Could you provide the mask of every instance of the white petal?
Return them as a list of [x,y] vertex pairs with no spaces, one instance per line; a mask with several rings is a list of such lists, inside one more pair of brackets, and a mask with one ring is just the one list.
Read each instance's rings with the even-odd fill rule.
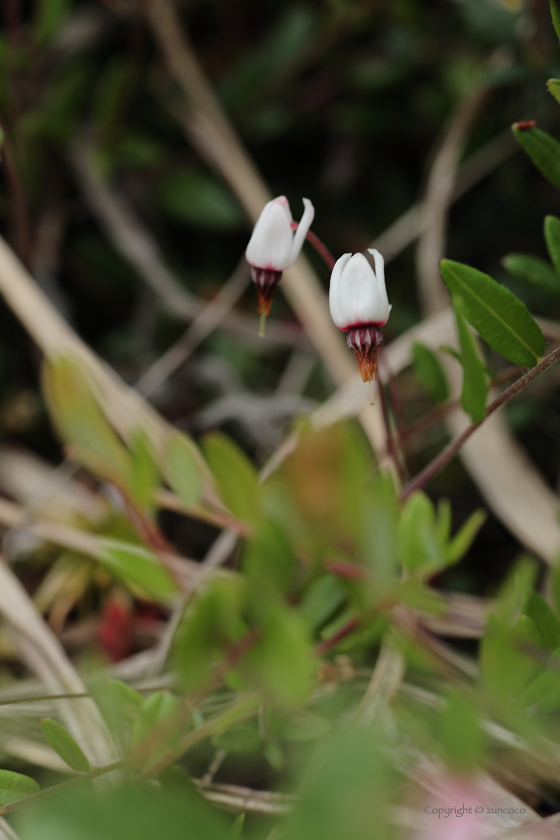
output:
[[295,263],[298,257],[309,229],[313,221],[315,212],[314,207],[310,200],[306,198],[303,198],[304,208],[304,212],[294,236],[291,255],[291,264]]
[[335,324],[341,329],[345,329],[347,324],[345,300],[344,295],[341,294],[341,280],[344,269],[351,258],[351,253],[346,253],[337,260],[333,268],[331,276],[329,292],[329,304],[331,316]]
[[379,308],[378,317],[374,322],[381,327],[388,320],[391,307],[389,306],[387,293],[386,289],[384,267],[384,260],[382,255],[375,249],[368,249],[369,253],[373,256],[375,264],[375,272],[378,290],[378,304]]
[[247,260],[249,264],[262,269],[283,270],[290,265],[293,236],[290,225],[291,217],[287,200],[283,196],[267,203],[263,209],[254,229],[245,254]]

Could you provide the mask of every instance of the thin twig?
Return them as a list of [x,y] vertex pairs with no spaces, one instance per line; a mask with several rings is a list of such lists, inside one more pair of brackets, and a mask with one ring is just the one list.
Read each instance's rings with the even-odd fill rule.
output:
[[560,346],[540,360],[538,364],[499,395],[487,408],[484,418],[477,423],[473,423],[461,433],[413,479],[404,487],[401,496],[404,501],[414,492],[421,489],[445,467],[461,448],[466,441],[481,425],[484,421],[503,405],[514,397],[536,378],[554,364],[560,357]]

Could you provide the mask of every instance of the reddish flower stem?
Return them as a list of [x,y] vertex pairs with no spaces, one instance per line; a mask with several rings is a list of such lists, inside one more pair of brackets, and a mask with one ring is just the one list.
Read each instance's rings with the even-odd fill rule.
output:
[[414,492],[421,489],[445,467],[457,453],[468,439],[490,415],[515,396],[531,382],[560,359],[560,347],[558,347],[540,360],[537,365],[501,393],[487,408],[484,418],[480,421],[469,426],[444,448],[419,474],[404,486],[400,498],[404,501]]
[[[330,271],[332,272],[336,261],[328,249],[324,244],[310,229],[307,233],[306,237],[323,259]],[[298,223],[292,221],[291,226],[292,230],[296,230],[298,227]]]

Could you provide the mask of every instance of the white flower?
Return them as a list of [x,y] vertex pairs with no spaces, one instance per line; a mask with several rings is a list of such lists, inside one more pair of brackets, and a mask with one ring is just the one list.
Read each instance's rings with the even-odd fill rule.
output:
[[331,277],[329,297],[330,312],[334,322],[341,330],[348,331],[354,328],[372,325],[383,326],[388,320],[390,309],[387,296],[384,273],[384,261],[382,256],[376,249],[368,249],[374,260],[375,272],[366,257],[360,253],[342,255],[335,264]]
[[246,250],[246,258],[248,263],[255,268],[281,272],[293,265],[296,261],[314,217],[314,207],[309,199],[303,198],[304,212],[296,231],[292,231],[292,218],[288,201],[284,195],[267,202],[255,226],[250,240]]

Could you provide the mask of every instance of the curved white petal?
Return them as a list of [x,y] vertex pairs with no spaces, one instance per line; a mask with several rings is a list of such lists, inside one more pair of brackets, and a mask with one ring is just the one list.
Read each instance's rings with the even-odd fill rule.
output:
[[293,239],[291,257],[291,266],[295,263],[305,240],[306,236],[314,218],[315,211],[312,203],[308,198],[303,198],[304,208],[304,212],[298,226]]
[[360,253],[352,255],[346,254],[337,261],[332,273],[329,299],[331,314],[336,325],[340,328],[346,330],[357,326],[373,324],[380,326],[387,322],[389,315],[389,307],[384,278],[384,259],[378,251],[371,251],[376,267],[375,273],[366,257]]
[[347,322],[347,315],[344,295],[341,294],[341,280],[343,272],[347,264],[352,257],[351,253],[345,253],[336,262],[333,268],[331,276],[329,292],[329,305],[331,316],[335,324],[341,329],[345,329]]
[[380,252],[375,249],[368,249],[368,252],[373,256],[375,265],[375,272],[379,296],[379,316],[375,323],[381,327],[388,320],[391,307],[388,302],[388,298],[386,288],[384,268],[384,259]]
[[245,253],[248,263],[258,268],[282,271],[290,265],[293,238],[291,228],[291,216],[286,198],[282,196],[271,201],[266,204],[255,226]]

